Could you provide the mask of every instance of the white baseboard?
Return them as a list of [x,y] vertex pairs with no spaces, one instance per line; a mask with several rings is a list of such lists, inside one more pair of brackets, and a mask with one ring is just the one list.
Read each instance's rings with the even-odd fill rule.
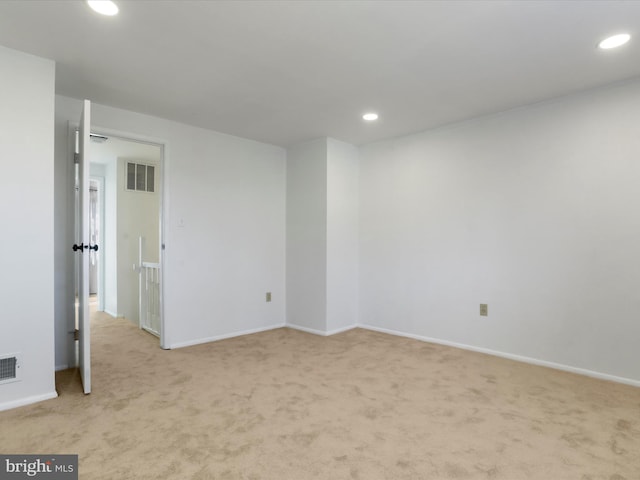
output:
[[61,365],[56,365],[55,367],[55,371],[59,371],[68,369],[70,368],[68,364],[65,364]]
[[324,331],[301,326],[294,324],[287,323],[286,327],[305,332],[321,336],[329,336],[351,330],[358,327],[358,325],[353,325],[336,329],[329,331]]
[[485,348],[468,345],[435,338],[412,334],[389,329],[361,324],[357,327],[369,330],[418,340],[431,343],[439,344],[500,357],[512,360],[535,365],[578,374],[594,378],[640,387],[640,380],[632,379],[598,372],[586,369],[556,363],[529,357],[502,352]]
[[104,313],[105,313],[115,318],[119,318],[123,316],[120,316],[116,313],[112,312],[113,311],[107,310],[105,308]]
[[327,337],[339,333],[345,332],[349,330],[353,330],[354,328],[358,328],[358,325],[350,325],[347,327],[337,328],[334,330],[325,331],[321,330],[317,330],[314,328],[304,327],[300,325],[297,325],[293,323],[287,323],[285,326],[289,328],[293,328],[295,330],[299,330],[302,332],[312,333],[315,335],[319,335],[323,337]]
[[287,323],[285,326],[289,328],[320,336],[327,336],[327,333],[323,331],[301,326],[294,324]]
[[354,324],[354,325],[347,326],[332,330],[326,332],[326,336],[329,336],[341,333],[358,328],[358,325]]
[[53,391],[45,394],[32,396],[11,401],[5,402],[0,403],[0,411],[2,411],[20,407],[43,401],[59,397],[56,391]]
[[230,338],[276,329],[287,326],[283,323],[270,326],[236,332],[215,336],[174,343],[169,345],[166,349],[173,349],[186,347],[196,345],[213,342]]

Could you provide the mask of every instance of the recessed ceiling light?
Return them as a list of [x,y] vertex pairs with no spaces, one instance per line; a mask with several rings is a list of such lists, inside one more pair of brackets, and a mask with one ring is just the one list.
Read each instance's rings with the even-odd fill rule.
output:
[[378,119],[378,114],[376,113],[365,113],[362,118],[367,121],[373,121]]
[[88,5],[95,11],[103,15],[112,16],[117,14],[119,10],[117,6],[113,1],[109,0],[87,0]]
[[621,46],[625,44],[630,40],[631,36],[625,33],[614,35],[601,41],[597,46],[601,49],[610,49],[615,48]]

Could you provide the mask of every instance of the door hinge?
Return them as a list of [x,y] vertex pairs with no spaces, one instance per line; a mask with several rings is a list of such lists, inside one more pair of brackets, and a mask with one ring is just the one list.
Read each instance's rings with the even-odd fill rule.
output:
[[73,156],[74,162],[74,164],[79,164],[79,153],[74,153],[74,158]]
[[74,341],[78,341],[79,339],[79,333],[80,333],[79,329],[75,329],[73,333],[74,333]]

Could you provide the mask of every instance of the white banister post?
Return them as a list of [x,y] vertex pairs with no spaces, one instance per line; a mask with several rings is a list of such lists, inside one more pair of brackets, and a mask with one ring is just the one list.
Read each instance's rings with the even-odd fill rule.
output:
[[139,316],[138,320],[140,329],[143,325],[143,317],[145,310],[144,300],[145,296],[143,293],[143,280],[142,276],[143,268],[142,269],[144,250],[144,237],[140,236],[139,239],[139,244],[138,265],[137,265],[139,289],[138,291],[139,295]]

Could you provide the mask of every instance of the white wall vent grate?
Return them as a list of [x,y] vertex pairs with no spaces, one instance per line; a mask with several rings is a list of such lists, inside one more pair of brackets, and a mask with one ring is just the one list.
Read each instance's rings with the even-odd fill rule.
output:
[[2,355],[0,358],[0,384],[12,382],[20,380],[20,364],[19,359],[17,355]]
[[126,190],[132,191],[155,192],[155,166],[128,162],[126,164]]

